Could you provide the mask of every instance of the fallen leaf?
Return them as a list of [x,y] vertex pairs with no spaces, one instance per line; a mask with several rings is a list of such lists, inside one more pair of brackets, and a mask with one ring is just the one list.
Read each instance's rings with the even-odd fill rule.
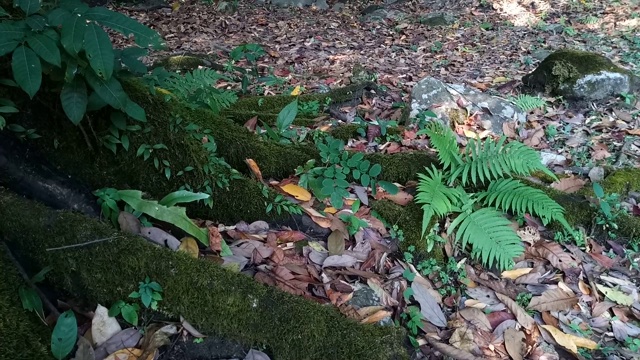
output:
[[181,239],[181,243],[178,249],[178,251],[184,252],[188,254],[192,257],[194,258],[198,258],[199,252],[199,250],[197,242],[194,238],[190,237],[185,237]]
[[257,350],[251,349],[247,354],[244,359],[245,360],[270,360],[269,356],[263,352]]
[[513,360],[521,360],[525,358],[523,357],[526,353],[525,335],[520,331],[513,328],[507,328],[504,333],[504,343],[507,351]]
[[630,306],[635,302],[632,297],[618,290],[613,289],[596,283],[596,286],[606,297],[615,302],[621,305]]
[[293,96],[297,96],[301,94],[302,93],[300,84],[291,91],[290,95]]
[[567,193],[573,193],[578,191],[583,188],[586,183],[586,181],[582,179],[575,177],[570,177],[564,178],[558,181],[551,184],[550,186],[555,189]]
[[376,323],[392,315],[392,311],[384,310],[380,310],[375,313],[361,320],[361,323],[366,324],[371,324]]
[[260,168],[259,167],[256,162],[252,159],[245,159],[245,162],[248,166],[253,175],[255,176],[257,180],[263,183],[264,183]]
[[92,337],[95,344],[99,347],[113,336],[121,331],[122,329],[116,318],[109,316],[107,308],[99,304],[98,303],[91,324]]
[[77,349],[75,353],[75,357],[70,360],[95,360],[95,354],[94,350],[89,341],[83,336],[78,336]]
[[446,327],[446,318],[442,310],[436,300],[422,283],[414,281],[411,286],[413,292],[413,296],[420,304],[421,313],[427,321],[436,326],[441,327]]
[[141,233],[141,222],[136,216],[129,212],[121,211],[118,216],[118,221],[121,231],[132,234],[137,235]]
[[501,272],[502,278],[507,278],[513,280],[523,275],[525,275],[531,272],[532,268],[521,268],[517,269],[509,270]]
[[496,297],[511,311],[518,321],[524,328],[528,330],[532,330],[535,324],[535,320],[519,305],[513,300],[507,296],[499,293],[495,293]]
[[327,242],[327,246],[329,251],[329,255],[343,255],[345,248],[345,243],[343,234],[339,231],[335,230],[329,235]]
[[480,310],[475,308],[466,308],[458,312],[464,319],[468,321],[477,328],[487,331],[491,331],[492,327],[490,322],[486,314]]
[[570,294],[559,288],[554,289],[550,289],[543,292],[541,296],[537,296],[533,297],[527,308],[530,309],[540,311],[560,311],[567,310],[574,306],[578,302],[578,298],[572,294]]
[[404,191],[398,191],[397,193],[392,195],[393,194],[386,193],[384,194],[384,198],[389,200],[401,206],[405,206],[410,203],[413,199],[412,195]]
[[553,266],[563,271],[577,266],[577,262],[568,254],[562,249],[561,245],[555,242],[547,241],[538,241],[535,245],[528,248],[525,254],[525,258],[528,255],[545,259],[549,261]]
[[526,145],[534,148],[540,145],[545,135],[544,129],[541,127],[536,130],[526,139],[522,142]]
[[322,264],[322,268],[331,267],[353,267],[357,263],[357,259],[351,256],[347,255],[333,255],[326,258]]
[[474,339],[473,333],[470,329],[464,326],[457,328],[450,337],[449,342],[454,347],[467,352],[472,353],[476,351],[478,346],[475,344]]
[[543,328],[551,333],[551,334],[558,344],[566,348],[574,353],[577,353],[577,347],[587,348],[588,349],[593,350],[597,348],[598,344],[592,340],[570,334],[563,333],[563,332],[553,326],[549,325],[539,325]]
[[305,202],[310,200],[312,196],[310,192],[303,188],[297,185],[293,184],[287,184],[283,186],[281,186],[281,189],[298,200],[303,201]]
[[247,120],[243,126],[246,128],[250,131],[255,131],[257,123],[258,117],[259,116],[255,116]]

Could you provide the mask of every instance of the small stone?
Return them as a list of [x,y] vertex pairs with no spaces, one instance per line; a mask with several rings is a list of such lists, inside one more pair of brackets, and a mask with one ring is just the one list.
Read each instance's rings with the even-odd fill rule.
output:
[[599,182],[603,180],[605,175],[605,173],[604,168],[600,167],[594,167],[589,171],[588,175],[592,183],[593,182]]

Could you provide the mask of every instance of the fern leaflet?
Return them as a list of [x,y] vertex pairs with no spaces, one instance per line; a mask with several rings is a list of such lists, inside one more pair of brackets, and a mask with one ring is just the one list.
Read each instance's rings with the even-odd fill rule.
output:
[[419,173],[418,176],[420,180],[417,187],[417,194],[415,199],[418,204],[422,204],[423,213],[422,234],[424,235],[433,215],[440,217],[447,215],[459,206],[462,195],[459,189],[447,187],[444,183],[444,174],[432,165],[432,169],[425,168],[427,175]]
[[452,169],[458,166],[461,162],[457,141],[455,133],[443,125],[438,121],[431,121],[427,126],[427,128],[417,133],[420,134],[427,134],[433,147],[438,151],[438,158],[443,166],[443,170]]
[[456,242],[462,241],[463,250],[467,244],[472,244],[472,256],[481,260],[483,264],[490,266],[495,261],[497,267],[501,270],[509,268],[512,264],[514,258],[520,256],[524,250],[519,237],[510,225],[510,221],[505,218],[503,214],[492,208],[483,208],[473,212],[463,212],[452,222],[448,230],[449,236],[455,231],[455,236]]
[[546,101],[539,97],[523,94],[522,94],[517,97],[511,99],[511,101],[521,109],[526,112],[528,112],[535,109],[544,107],[546,105]]
[[492,182],[485,191],[478,193],[478,198],[483,202],[485,206],[493,206],[504,211],[510,211],[515,214],[522,215],[528,212],[541,218],[544,225],[546,225],[553,220],[561,222],[564,220],[564,208],[542,191],[531,187],[517,180],[511,179],[501,179]]
[[224,76],[209,68],[199,68],[181,75],[173,73],[165,80],[162,86],[193,106],[197,107],[205,105],[216,113],[229,106],[237,101],[237,95],[232,92],[220,90],[215,87],[218,81],[222,79],[227,79]]

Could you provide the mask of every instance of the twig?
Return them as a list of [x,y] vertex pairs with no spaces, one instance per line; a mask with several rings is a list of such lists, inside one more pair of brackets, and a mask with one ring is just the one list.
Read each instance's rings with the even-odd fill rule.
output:
[[28,285],[30,287],[35,290],[35,291],[41,299],[43,303],[46,307],[56,318],[60,316],[60,314],[56,307],[52,304],[40,289],[34,284],[26,273],[22,266],[14,256],[9,248],[3,240],[2,243],[7,255],[16,268],[23,278]]
[[75,244],[52,248],[47,248],[46,251],[50,251],[66,249],[71,248],[87,246],[92,244],[110,240],[116,239],[121,236],[111,236],[113,237],[104,238],[90,241],[82,243]]

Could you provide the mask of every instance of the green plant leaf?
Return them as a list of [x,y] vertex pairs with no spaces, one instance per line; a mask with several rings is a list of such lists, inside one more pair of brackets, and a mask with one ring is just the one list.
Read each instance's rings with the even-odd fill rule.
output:
[[88,84],[92,87],[95,92],[102,100],[116,109],[121,110],[126,110],[126,104],[130,101],[118,80],[114,77],[109,78],[109,80],[105,80],[97,76],[94,72],[88,71],[85,75]]
[[100,24],[121,33],[127,37],[133,34],[136,44],[142,47],[152,47],[159,49],[163,47],[162,40],[160,36],[157,32],[129,17],[121,13],[113,11],[100,7],[94,7],[85,12],[85,15],[88,19],[96,21]]
[[59,49],[55,41],[49,37],[43,34],[33,34],[27,38],[27,42],[31,48],[40,58],[49,63],[58,67],[62,66],[61,65],[61,57]]
[[[3,38],[0,41],[0,56],[3,56],[13,51],[20,43],[18,40]],[[0,34],[1,38],[2,34]]]
[[76,319],[75,315],[72,310],[67,310],[59,317],[53,330],[51,340],[51,351],[56,359],[61,360],[63,359],[71,352],[75,345],[78,334]]
[[22,39],[26,34],[30,30],[23,25],[21,27],[19,24],[7,22],[3,22],[5,23],[0,23],[0,39],[6,40],[17,40]]
[[62,106],[65,113],[74,125],[78,125],[84,117],[87,108],[88,100],[86,85],[84,79],[77,75],[71,82],[66,82],[63,87],[60,96]]
[[600,184],[596,182],[594,182],[593,185],[593,190],[595,195],[599,198],[603,198],[605,194],[604,191],[604,190]]
[[298,109],[298,102],[297,98],[292,102],[290,103],[281,110],[278,115],[276,122],[276,126],[281,133],[290,127],[297,115]]
[[15,81],[29,96],[31,98],[33,98],[41,86],[42,76],[42,70],[40,60],[34,51],[24,45],[20,45],[13,53],[12,60],[12,69]]
[[40,0],[14,0],[14,5],[16,5],[28,16],[35,13],[39,11],[41,6],[40,4]]
[[399,190],[398,187],[394,184],[390,182],[386,181],[378,181],[378,185],[379,185],[387,192],[392,195],[393,195],[397,194]]
[[129,99],[129,101],[127,102],[124,110],[128,116],[134,119],[143,122],[147,121],[146,120],[146,113],[144,109],[136,103],[133,101]]
[[369,176],[373,177],[377,177],[381,172],[382,168],[381,165],[377,164],[374,164],[369,170]]
[[47,19],[49,24],[55,27],[59,27],[63,25],[64,22],[71,14],[68,10],[58,7],[50,11],[47,15]]
[[74,56],[78,54],[82,49],[85,37],[85,33],[87,28],[87,24],[86,19],[82,15],[74,15],[67,17],[62,24],[61,34],[61,38],[60,40],[63,47],[68,53]]
[[18,290],[22,305],[23,309],[37,313],[40,318],[45,319],[44,314],[42,300],[34,289],[23,286],[20,286]]
[[165,206],[170,207],[175,205],[179,203],[187,203],[202,200],[208,199],[211,195],[204,193],[196,193],[185,190],[180,190],[171,193],[167,195],[159,201],[159,204]]
[[136,308],[130,304],[126,304],[121,308],[121,312],[123,319],[134,326],[137,326],[139,317],[138,318],[138,313]]
[[52,270],[51,266],[47,266],[44,268],[35,275],[33,276],[31,280],[33,283],[37,283],[43,281],[45,277],[46,274]]
[[29,16],[25,21],[26,24],[34,31],[41,31],[45,29],[47,25],[47,21],[43,16],[39,15],[35,15]]
[[9,15],[0,5],[0,17],[2,17],[9,16]]
[[112,45],[108,34],[99,26],[93,23],[88,23],[85,33],[84,40],[85,53],[92,68],[100,78],[106,80],[110,79],[113,73],[114,61],[114,54]]
[[125,304],[126,303],[122,300],[118,300],[109,308],[108,312],[108,316],[111,317],[115,317],[120,314],[122,308]]

